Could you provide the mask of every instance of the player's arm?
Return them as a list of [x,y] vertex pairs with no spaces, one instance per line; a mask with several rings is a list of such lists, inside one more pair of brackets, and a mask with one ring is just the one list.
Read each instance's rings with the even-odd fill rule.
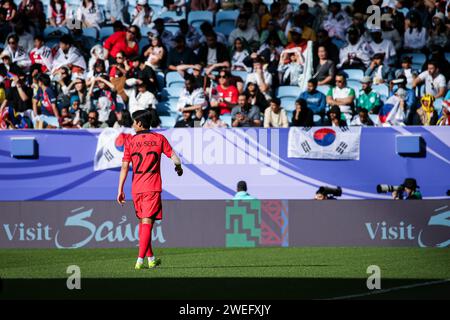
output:
[[181,176],[183,174],[183,170],[181,165],[181,161],[179,157],[178,156],[175,151],[172,151],[172,154],[171,159],[173,162],[175,166],[175,171],[177,172],[178,176]]
[[123,205],[125,202],[125,195],[123,189],[128,173],[129,169],[129,162],[127,161],[123,161],[120,173],[118,189],[117,196],[117,202],[121,205]]

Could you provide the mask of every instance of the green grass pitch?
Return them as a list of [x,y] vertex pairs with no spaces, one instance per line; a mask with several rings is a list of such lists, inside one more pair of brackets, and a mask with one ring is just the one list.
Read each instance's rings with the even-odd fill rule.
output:
[[[385,298],[433,298],[450,299],[450,281],[440,281],[450,279],[450,249],[393,248],[271,248],[155,248],[155,254],[162,259],[162,266],[151,270],[134,270],[137,249],[86,249],[68,250],[46,249],[0,249],[0,299],[21,298],[104,298],[199,299],[243,298],[248,299],[282,298],[287,299],[323,299],[337,297],[380,299]],[[381,292],[369,291],[366,286],[369,265],[378,265],[381,270]],[[66,283],[68,275],[66,271],[69,265],[79,265],[81,273],[81,290],[67,290]]]

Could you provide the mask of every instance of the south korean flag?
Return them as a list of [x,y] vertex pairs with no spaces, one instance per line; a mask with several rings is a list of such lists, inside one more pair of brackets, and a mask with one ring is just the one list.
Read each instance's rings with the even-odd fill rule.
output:
[[322,127],[306,128],[292,127],[289,132],[288,141],[288,157],[293,158],[320,159],[343,160],[359,160],[360,152],[360,145],[361,127]]

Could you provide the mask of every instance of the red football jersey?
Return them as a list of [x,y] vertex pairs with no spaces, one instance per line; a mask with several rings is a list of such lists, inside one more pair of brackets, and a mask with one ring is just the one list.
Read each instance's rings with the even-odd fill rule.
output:
[[162,135],[149,130],[140,131],[125,142],[124,155],[122,161],[132,163],[133,174],[132,183],[132,194],[154,191],[161,192],[162,190],[162,185],[160,171],[160,166],[161,154],[164,153],[169,159],[172,155],[172,148],[166,138]]

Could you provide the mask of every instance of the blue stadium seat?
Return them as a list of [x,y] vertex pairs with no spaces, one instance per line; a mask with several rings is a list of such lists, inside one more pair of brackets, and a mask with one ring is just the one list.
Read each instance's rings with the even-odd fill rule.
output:
[[179,98],[182,91],[179,87],[165,87],[163,90],[162,94],[164,98],[165,98],[168,100],[174,99],[178,99]]
[[328,92],[330,88],[330,86],[326,85],[321,85],[317,87],[317,90],[325,95],[327,95]]
[[102,27],[100,30],[99,38],[102,42],[103,41],[114,33],[114,31],[113,27],[107,26],[109,27]]
[[233,70],[235,71],[231,71],[232,75],[235,76],[242,78],[242,79],[245,84],[248,74],[248,72],[244,71]]
[[167,11],[159,14],[158,18],[164,19],[166,21],[179,21],[187,18],[185,12],[183,12],[180,14],[174,11]]
[[443,98],[439,98],[434,101],[434,107],[438,115],[441,116],[443,104],[444,99]]
[[231,114],[225,114],[220,116],[221,120],[222,120],[230,127],[232,127],[232,119]]
[[63,27],[57,27],[49,26],[44,29],[44,38],[46,39],[53,36],[59,37],[61,35],[65,34],[69,34],[69,30],[67,28]]
[[214,27],[214,31],[217,33],[221,33],[222,34],[226,37],[228,37],[235,28],[234,25],[228,24],[222,24],[222,25]]
[[166,87],[184,87],[184,83],[185,81],[183,77],[176,71],[171,71],[173,72],[168,72],[165,79],[166,81]]
[[412,68],[414,69],[418,69],[419,71],[423,68],[422,67],[426,60],[426,55],[422,53],[406,53],[401,55],[404,56],[408,56],[412,57]]
[[294,111],[295,109],[295,102],[297,99],[298,98],[288,97],[282,97],[281,99],[280,97],[281,107],[282,107],[287,111]]
[[343,71],[347,76],[347,80],[355,80],[360,81],[363,77],[364,76],[364,72],[360,69],[344,69]]
[[356,80],[347,80],[347,86],[354,89],[356,97],[357,96],[358,96],[360,90],[362,86],[360,82]]
[[166,30],[170,32],[175,36],[176,34],[180,29],[179,24],[177,23],[165,23],[165,30]]
[[164,128],[173,128],[176,122],[175,118],[171,116],[160,116],[161,123],[161,127]]
[[164,7],[163,5],[159,4],[150,4],[150,6],[153,12],[153,16],[156,17],[157,17],[161,14]]
[[96,40],[98,37],[98,30],[95,28],[83,28],[83,34],[84,36],[92,38]]
[[279,86],[277,90],[276,95],[278,98],[289,97],[298,98],[302,91],[300,87],[296,86]]
[[219,27],[223,25],[227,25],[231,24],[234,28],[238,15],[239,15],[239,10],[224,10],[226,11],[221,11],[217,12],[215,17],[216,21],[215,24],[218,28]]
[[372,87],[373,91],[377,93],[381,96],[383,96],[387,97],[389,94],[389,89],[387,85],[385,84],[381,84],[377,85],[373,85]]
[[164,0],[148,0],[148,4],[151,5],[155,5],[164,6]]
[[209,11],[191,11],[188,15],[188,23],[198,29],[199,29],[201,24],[206,21],[211,22],[209,23],[213,24],[214,16],[213,18],[213,13]]
[[139,46],[140,54],[143,54],[143,50],[145,46],[149,45],[149,42],[148,37],[142,37],[140,41],[139,42]]
[[263,0],[263,3],[267,5],[269,8],[270,10],[270,5],[275,1],[273,0]]

